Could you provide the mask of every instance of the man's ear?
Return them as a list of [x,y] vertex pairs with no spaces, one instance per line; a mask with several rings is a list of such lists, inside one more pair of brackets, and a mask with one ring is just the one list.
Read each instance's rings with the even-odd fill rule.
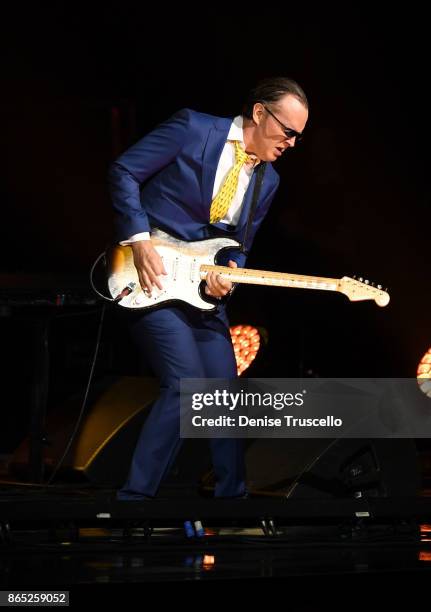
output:
[[253,120],[256,125],[260,125],[259,124],[263,116],[264,110],[264,108],[261,102],[257,102],[254,104],[253,111]]

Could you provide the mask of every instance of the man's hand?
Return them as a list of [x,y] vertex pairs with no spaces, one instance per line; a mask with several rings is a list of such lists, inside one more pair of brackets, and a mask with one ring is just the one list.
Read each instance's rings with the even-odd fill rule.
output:
[[134,262],[142,289],[149,296],[151,296],[153,285],[162,290],[162,285],[158,277],[163,274],[167,275],[162,259],[153,246],[150,240],[142,240],[131,243],[133,254]]
[[[211,297],[220,298],[224,296],[231,291],[232,287],[232,282],[226,279],[222,279],[218,273],[214,271],[212,271],[207,274],[206,278],[206,282],[205,293]],[[229,260],[228,265],[231,268],[237,268],[237,264],[235,261]]]

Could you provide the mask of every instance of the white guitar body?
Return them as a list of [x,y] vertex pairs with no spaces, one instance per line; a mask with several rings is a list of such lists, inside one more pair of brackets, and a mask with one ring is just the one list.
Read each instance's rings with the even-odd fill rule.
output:
[[167,274],[159,277],[164,290],[153,287],[151,297],[145,294],[141,289],[133,259],[131,247],[115,246],[112,253],[111,271],[108,281],[108,287],[112,297],[117,298],[128,285],[133,291],[118,301],[121,306],[134,309],[156,306],[168,301],[177,300],[183,301],[202,310],[210,311],[215,308],[214,304],[204,300],[201,296],[200,286],[203,279],[201,273],[201,265],[215,265],[217,255],[220,250],[229,247],[240,247],[239,243],[233,239],[223,238],[213,238],[201,241],[187,242],[175,238],[160,230],[155,230],[151,236],[152,242],[163,261]]

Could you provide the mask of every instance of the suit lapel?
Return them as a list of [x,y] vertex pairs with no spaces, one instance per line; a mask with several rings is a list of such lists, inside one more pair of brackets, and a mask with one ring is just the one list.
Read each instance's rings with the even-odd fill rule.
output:
[[232,121],[231,119],[219,119],[215,127],[211,129],[208,137],[204,152],[203,159],[202,186],[202,197],[204,207],[208,209],[208,217],[211,202],[216,172],[221,154],[225,145]]

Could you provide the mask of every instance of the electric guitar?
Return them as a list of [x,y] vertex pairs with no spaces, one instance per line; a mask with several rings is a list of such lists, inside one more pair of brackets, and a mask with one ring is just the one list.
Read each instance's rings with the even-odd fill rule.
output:
[[[382,289],[381,285],[376,286],[367,280],[345,277],[339,279],[230,267],[216,265],[217,255],[221,250],[234,247],[239,248],[240,244],[233,239],[221,237],[191,242],[182,241],[160,230],[155,230],[151,236],[152,242],[163,261],[167,274],[160,277],[163,289],[153,287],[151,297],[141,289],[130,246],[114,246],[104,254],[107,267],[107,283],[112,302],[117,302],[120,306],[131,309],[142,309],[155,307],[176,300],[180,300],[205,311],[210,311],[216,308],[214,301],[210,302],[203,290],[203,281],[209,271],[216,271],[221,277],[236,283],[277,286],[341,292],[352,301],[374,300],[379,306],[386,306],[390,299],[388,293]],[[98,263],[100,256],[93,267]]]

